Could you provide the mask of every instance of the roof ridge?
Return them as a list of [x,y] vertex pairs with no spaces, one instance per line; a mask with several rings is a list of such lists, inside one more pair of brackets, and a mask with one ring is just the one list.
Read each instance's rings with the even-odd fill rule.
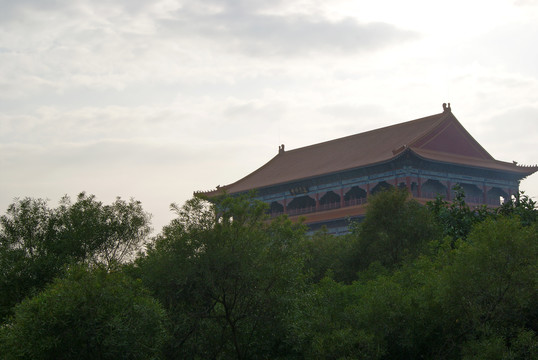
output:
[[[377,128],[337,138],[332,139],[309,145],[289,150],[283,151],[276,155],[282,155],[288,153],[316,147],[334,142],[341,141],[345,139],[348,139],[369,134],[374,132],[378,132],[385,131],[391,128],[393,128],[405,126],[415,122],[430,120],[441,115],[445,114],[445,112],[437,114],[428,116],[400,123],[389,125],[379,128]],[[444,115],[443,118],[437,119],[438,123],[445,119]],[[411,143],[415,142],[416,140],[415,138]],[[434,129],[437,124],[431,128]],[[432,130],[430,129],[428,133]]]
[[413,139],[411,140],[409,144],[405,144],[408,146],[406,147],[411,147],[421,139],[429,135],[440,126],[440,124],[450,118],[450,114],[455,120],[455,116],[450,112],[446,111],[438,115],[445,115],[440,117],[437,121],[430,129],[423,133],[417,136]]
[[[488,159],[484,159],[471,156],[464,155],[458,154],[449,154],[453,157],[469,159],[479,159],[483,161],[495,162],[500,163],[513,164],[511,163],[506,161],[498,160],[494,158]],[[423,148],[415,147],[408,147],[413,151],[415,151],[433,154],[446,154],[446,152],[442,151]]]
[[[488,164],[500,166],[509,171],[522,173],[527,172],[527,176],[537,171],[538,171],[538,166],[522,166],[518,165],[513,162],[509,162],[495,159],[496,158],[485,159],[468,156],[457,154],[450,154],[450,159],[444,159],[436,158],[436,156],[440,156],[444,158],[447,153],[440,151],[433,150],[429,149],[417,148],[410,148],[408,149],[417,155],[422,158],[428,158],[435,161],[449,162],[454,159],[464,161],[469,161],[469,163],[475,163],[473,166],[488,168],[487,166],[483,166],[483,164]],[[476,165],[476,161],[480,161],[480,164]],[[528,170],[535,170],[529,173]]]

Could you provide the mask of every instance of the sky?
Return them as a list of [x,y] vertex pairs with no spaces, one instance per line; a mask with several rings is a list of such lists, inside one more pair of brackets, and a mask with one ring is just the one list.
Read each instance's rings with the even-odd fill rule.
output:
[[[64,194],[75,198],[82,190],[109,204],[117,197],[138,199],[153,218],[156,233],[175,216],[168,205],[191,199],[193,192],[231,183],[260,167],[277,154],[280,143],[292,149],[439,113],[443,102],[451,102],[454,115],[480,144],[496,159],[530,165],[538,164],[538,0],[453,0],[449,2],[430,0],[264,0],[0,0],[0,214],[18,197],[47,198],[54,207]],[[538,196],[538,173],[521,182],[521,189],[536,200]]]

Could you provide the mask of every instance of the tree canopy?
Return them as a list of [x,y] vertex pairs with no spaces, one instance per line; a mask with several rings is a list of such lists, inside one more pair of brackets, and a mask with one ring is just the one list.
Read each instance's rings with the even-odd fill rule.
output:
[[74,203],[66,196],[62,198],[57,208],[49,207],[48,202],[41,199],[25,198],[16,201],[8,207],[6,214],[0,216],[0,269],[0,320],[10,314],[13,306],[28,296],[35,295],[54,279],[62,274],[67,265],[78,264],[85,264],[110,268],[133,257],[145,243],[150,232],[150,216],[143,209],[140,202],[133,200],[127,201],[117,198],[110,206],[96,200],[95,196],[80,193]]
[[266,204],[244,197],[234,198],[225,197],[214,200],[209,204],[198,198],[191,199],[183,208],[175,208],[179,216],[170,225],[165,227],[144,256],[138,259],[134,270],[169,311],[174,341],[169,344],[168,355],[172,358],[183,357],[252,359],[278,355],[285,344],[281,336],[287,307],[301,288],[301,257],[297,250],[298,240],[305,234],[302,226],[292,224],[284,217],[270,223],[266,216]]
[[149,219],[138,202],[118,200],[107,206],[82,193],[74,203],[65,197],[57,208],[50,208],[44,200],[29,199],[17,200],[0,219],[0,280],[2,320],[0,327],[0,357],[8,359],[117,358],[208,359],[537,359],[538,349],[538,214],[534,201],[524,194],[498,208],[470,208],[465,202],[465,194],[457,189],[454,201],[447,202],[440,198],[424,206],[409,198],[405,190],[385,190],[369,198],[365,220],[353,224],[351,233],[337,237],[324,230],[308,236],[302,223],[292,223],[285,215],[269,220],[266,205],[249,196],[222,196],[209,201],[196,197],[181,206],[171,206],[177,217],[148,241]]
[[3,359],[52,359],[58,360],[83,359],[156,359],[160,353],[160,347],[165,339],[164,321],[165,314],[160,304],[137,282],[118,272],[109,273],[102,269],[90,270],[84,267],[76,267],[68,271],[67,277],[56,280],[37,295],[17,305],[12,320],[0,329],[0,351]]

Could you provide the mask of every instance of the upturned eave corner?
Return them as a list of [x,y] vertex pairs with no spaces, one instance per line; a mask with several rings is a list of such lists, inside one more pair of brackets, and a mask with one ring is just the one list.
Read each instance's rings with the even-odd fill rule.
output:
[[222,195],[224,195],[227,193],[226,188],[226,186],[221,187],[219,184],[215,189],[204,191],[195,191],[193,192],[193,196],[201,199],[207,200],[214,197]]
[[538,164],[534,165],[521,165],[514,162],[517,168],[521,170],[521,171],[525,173],[525,177],[531,176],[532,175],[538,171]]

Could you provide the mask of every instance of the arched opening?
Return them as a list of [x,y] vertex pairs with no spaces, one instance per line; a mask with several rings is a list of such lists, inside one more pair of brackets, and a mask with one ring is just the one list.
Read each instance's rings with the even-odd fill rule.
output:
[[509,199],[509,195],[504,191],[500,188],[496,187],[494,187],[487,191],[487,203],[490,205],[498,206],[502,204],[504,201]]
[[422,185],[421,192],[421,196],[424,198],[436,198],[437,196],[446,197],[447,192],[447,188],[440,181],[431,179],[429,179],[423,184]]
[[287,209],[289,214],[294,214],[310,212],[315,210],[316,201],[307,195],[303,195],[295,198],[288,204]]
[[465,196],[465,202],[470,203],[478,204],[483,203],[483,192],[480,188],[473,184],[463,183],[458,184],[460,185],[464,192]]
[[269,211],[272,217],[273,216],[277,216],[283,213],[284,211],[284,206],[281,204],[275,201],[273,201],[270,205]]
[[336,193],[332,191],[329,191],[323,195],[320,199],[319,202],[321,210],[322,209],[329,209],[336,208],[340,207],[340,196],[336,194]]
[[320,205],[323,205],[333,203],[339,203],[340,201],[340,196],[333,192],[333,191],[329,191],[326,193],[320,199]]
[[365,202],[367,197],[367,192],[363,189],[358,186],[353,186],[344,196],[344,200],[347,206],[361,204]]
[[381,191],[387,190],[392,188],[393,186],[389,184],[385,181],[381,181],[372,189],[371,194],[373,195]]

